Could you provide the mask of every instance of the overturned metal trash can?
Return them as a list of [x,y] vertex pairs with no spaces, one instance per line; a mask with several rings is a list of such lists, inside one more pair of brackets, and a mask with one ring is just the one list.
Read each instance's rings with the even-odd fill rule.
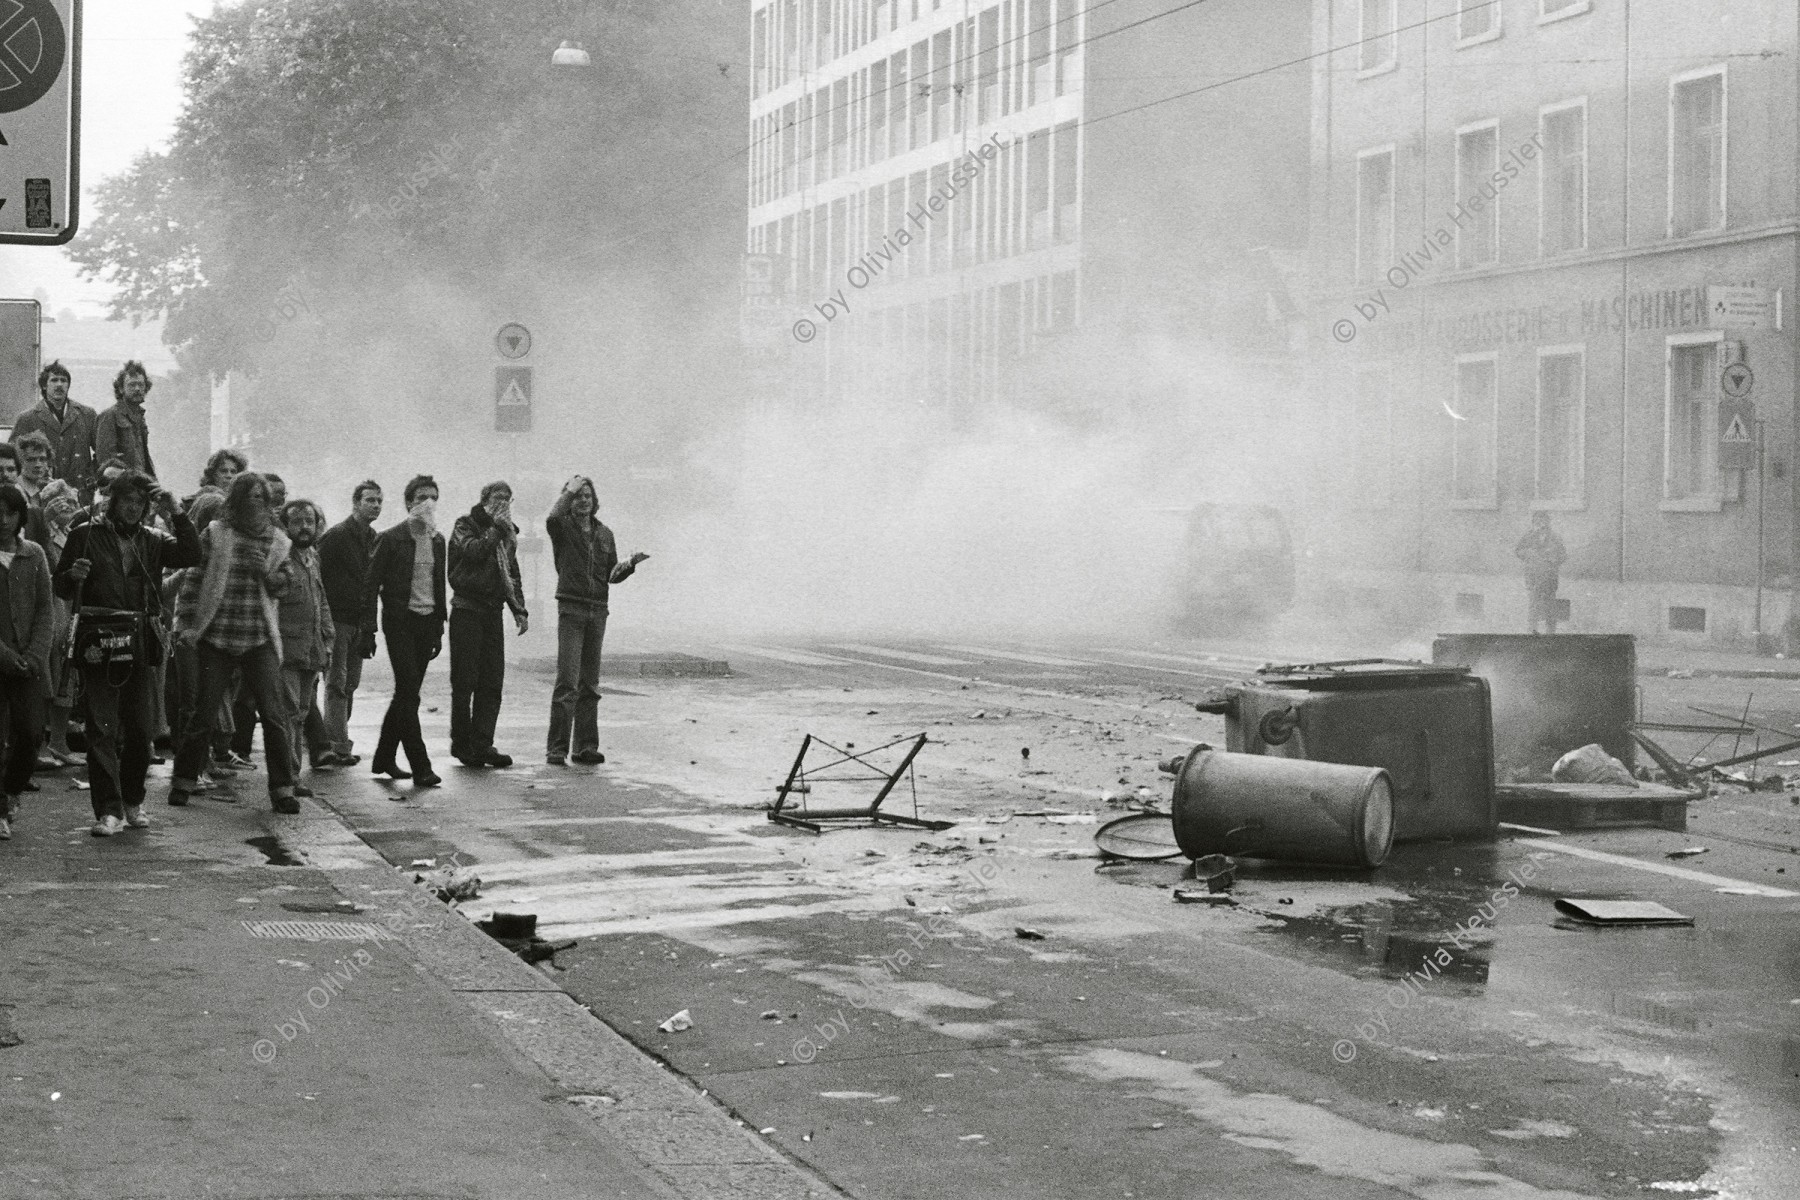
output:
[[1173,795],[1173,822],[1176,839],[1184,854],[1195,859],[1214,854],[1365,868],[1380,866],[1391,849],[1394,830],[1393,790],[1387,771],[1377,768],[1216,751],[1198,745],[1185,759],[1177,775]]

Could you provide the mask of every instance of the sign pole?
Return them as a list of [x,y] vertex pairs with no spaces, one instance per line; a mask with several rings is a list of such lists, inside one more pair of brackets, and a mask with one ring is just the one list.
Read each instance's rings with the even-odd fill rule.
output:
[[1756,481],[1758,500],[1757,528],[1758,534],[1754,630],[1760,651],[1763,640],[1763,598],[1766,568],[1766,503],[1764,442],[1766,422],[1759,418],[1754,423],[1756,439]]

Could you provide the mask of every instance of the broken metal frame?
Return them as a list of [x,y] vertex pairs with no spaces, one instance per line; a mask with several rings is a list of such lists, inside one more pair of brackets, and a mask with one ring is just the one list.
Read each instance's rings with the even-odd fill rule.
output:
[[[878,826],[884,823],[938,831],[953,827],[955,822],[919,818],[914,761],[928,741],[928,734],[900,738],[861,753],[833,745],[808,733],[784,782],[776,788],[777,798],[766,814],[770,821],[822,834],[825,822],[868,821]],[[813,782],[860,782],[882,782],[879,792],[867,806],[815,809],[808,807],[804,798],[811,793]],[[881,807],[904,775],[908,778],[913,800],[912,817],[881,811]],[[898,765],[890,772],[870,761],[868,757],[909,741],[913,742]],[[841,757],[806,772],[806,757],[815,742]],[[868,775],[822,776],[823,772],[853,761],[872,772]],[[786,810],[788,799],[795,794],[803,796],[799,813]]]

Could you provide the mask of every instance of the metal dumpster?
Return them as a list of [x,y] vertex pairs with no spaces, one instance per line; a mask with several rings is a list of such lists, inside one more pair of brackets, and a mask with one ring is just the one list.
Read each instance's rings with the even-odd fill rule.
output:
[[1433,663],[1463,666],[1487,681],[1491,690],[1497,778],[1502,783],[1550,780],[1552,766],[1564,753],[1595,742],[1629,768],[1636,764],[1636,746],[1629,729],[1637,710],[1635,639],[1632,635],[1566,635],[1448,634],[1439,636],[1433,644]]
[[1393,837],[1396,842],[1445,838],[1491,840],[1497,833],[1489,688],[1487,682],[1462,667],[1387,660],[1354,660],[1266,668],[1197,707],[1226,715],[1228,751],[1379,768],[1387,773],[1393,794]]

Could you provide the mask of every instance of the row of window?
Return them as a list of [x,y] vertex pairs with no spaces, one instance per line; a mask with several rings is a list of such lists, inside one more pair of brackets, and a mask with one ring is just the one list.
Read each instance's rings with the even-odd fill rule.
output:
[[[1541,108],[1536,135],[1504,150],[1498,119],[1472,123],[1455,132],[1455,209],[1415,247],[1397,247],[1395,146],[1367,148],[1357,155],[1357,225],[1355,275],[1358,282],[1378,282],[1398,271],[1411,276],[1419,260],[1436,261],[1450,253],[1442,240],[1453,239],[1455,264],[1463,269],[1494,265],[1501,259],[1500,208],[1529,195],[1528,186],[1506,186],[1526,174],[1525,164],[1537,159],[1538,207],[1537,254],[1546,258],[1588,249],[1588,100],[1583,96]],[[1726,223],[1726,72],[1722,64],[1675,76],[1670,84],[1667,235],[1677,237],[1722,229]]]
[[[1742,357],[1742,347],[1715,332],[1673,335],[1668,339],[1663,434],[1663,507],[1674,510],[1712,510],[1728,499],[1739,499],[1743,479],[1719,467],[1720,423],[1718,380],[1723,366]],[[1584,345],[1542,347],[1537,351],[1529,407],[1532,417],[1533,503],[1553,507],[1579,507],[1585,503],[1586,350]],[[1455,507],[1488,508],[1498,504],[1501,366],[1497,351],[1458,356],[1443,411],[1451,421],[1451,502]],[[1372,364],[1358,368],[1354,382],[1352,450],[1355,492],[1364,505],[1383,506],[1391,500],[1393,481],[1393,378],[1386,365]]]
[[854,314],[849,322],[827,325],[828,345],[792,358],[802,394],[816,401],[844,402],[853,399],[951,408],[996,403],[1025,403],[1038,398],[1025,393],[1023,365],[1037,338],[1073,328],[1077,320],[1079,274],[1072,269],[884,309],[869,308]]
[[1053,22],[1051,0],[1011,0],[1004,2],[751,120],[750,201],[752,207],[942,139],[961,134],[1081,88],[1078,21]]
[[[951,6],[990,9],[981,15],[984,22],[996,7],[1004,11],[1005,39],[1029,40],[1030,57],[1035,61],[1051,53],[1053,44],[1072,44],[1079,40],[1078,26],[1084,0],[943,0],[776,0],[752,13],[753,95],[760,97],[858,49],[876,39]],[[990,37],[981,43],[985,49],[995,44]]]
[[[846,272],[860,265],[868,283],[929,274],[976,265],[1076,240],[1079,220],[1079,125],[1070,122],[1013,142],[989,160],[958,160],[980,169],[954,183],[950,177],[958,163],[942,164],[751,229],[749,251],[785,255],[793,261],[795,294],[802,306],[846,284]],[[929,198],[946,195],[953,186],[957,191],[934,210]]]
[[[1365,77],[1392,71],[1398,64],[1396,0],[1359,0],[1358,27],[1358,73]],[[1462,48],[1491,41],[1500,37],[1503,31],[1504,6],[1501,0],[1457,0],[1455,20],[1456,46]],[[1535,19],[1540,25],[1590,12],[1593,0],[1521,0],[1535,8]]]

